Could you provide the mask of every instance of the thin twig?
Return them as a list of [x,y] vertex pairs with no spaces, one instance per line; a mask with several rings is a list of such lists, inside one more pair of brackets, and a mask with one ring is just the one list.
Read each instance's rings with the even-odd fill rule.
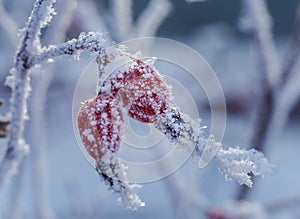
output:
[[94,33],[95,32],[91,32],[87,33],[81,33],[78,39],[73,39],[59,45],[53,45],[46,48],[40,53],[34,56],[34,58],[30,64],[30,66],[33,66],[39,64],[48,59],[57,57],[65,55],[77,55],[81,51],[88,50],[91,52],[96,52],[100,51],[103,47],[108,47],[109,43],[106,39],[106,34],[98,32]]

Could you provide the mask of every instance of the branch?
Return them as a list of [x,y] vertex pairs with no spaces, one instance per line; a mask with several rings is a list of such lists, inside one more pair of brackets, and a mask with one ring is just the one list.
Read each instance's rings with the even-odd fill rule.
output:
[[81,33],[78,39],[73,39],[59,45],[53,45],[46,48],[40,53],[34,56],[33,60],[30,64],[31,67],[35,65],[39,64],[46,60],[50,59],[64,55],[79,55],[81,51],[87,50],[91,52],[99,52],[103,47],[107,48],[109,44],[108,40],[106,40],[106,34],[99,32],[93,33],[95,32],[90,32],[88,33]]
[[133,17],[132,8],[132,0],[112,0],[112,9],[111,7],[112,12],[111,13],[114,19],[113,20],[113,24],[115,29],[117,40],[121,41],[123,40],[127,40],[132,34],[132,15]]
[[171,12],[172,6],[171,2],[168,0],[151,0],[147,7],[142,13],[138,19],[136,29],[136,36],[139,37],[150,37],[155,36],[156,33],[159,27],[169,14]]
[[10,178],[10,176],[16,172],[19,164],[22,160],[24,156],[28,151],[28,147],[23,140],[24,126],[25,120],[27,116],[27,99],[30,89],[29,80],[30,82],[29,74],[30,62],[32,54],[34,50],[34,45],[38,46],[38,42],[37,39],[40,33],[41,28],[47,24],[51,19],[52,10],[50,10],[54,1],[48,0],[36,0],[21,40],[20,46],[17,50],[15,62],[12,72],[14,79],[14,81],[11,102],[11,109],[12,115],[11,126],[10,126],[8,143],[4,153],[4,157],[0,161],[0,185]]
[[27,98],[31,89],[29,84],[30,78],[29,69],[38,64],[39,64],[46,59],[60,56],[65,54],[72,55],[82,50],[87,49],[91,51],[99,51],[104,45],[104,34],[99,34],[89,33],[80,35],[79,39],[74,39],[58,46],[51,46],[36,55],[37,52],[40,51],[40,42],[39,38],[41,29],[51,21],[54,10],[52,6],[55,0],[36,0],[27,24],[19,47],[17,50],[14,67],[11,72],[12,72],[13,83],[11,84],[13,89],[12,93],[11,108],[12,115],[11,126],[10,126],[8,143],[4,153],[4,157],[0,161],[0,186],[16,172],[20,163],[28,152],[29,147],[25,143],[23,138],[25,121],[27,117]]

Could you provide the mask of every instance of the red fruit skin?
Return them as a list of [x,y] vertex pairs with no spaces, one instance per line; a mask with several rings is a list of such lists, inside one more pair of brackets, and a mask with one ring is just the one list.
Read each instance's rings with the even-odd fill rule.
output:
[[86,101],[79,110],[77,122],[80,136],[87,152],[96,160],[100,159],[107,150],[114,152],[119,148],[120,144],[120,140],[121,123],[123,122],[123,118],[121,112],[115,104],[112,97],[105,95],[100,95]]
[[133,118],[142,122],[147,123],[153,123],[155,120],[157,115],[162,114],[167,107],[167,101],[170,95],[168,87],[154,67],[137,59],[135,59],[132,65],[127,71],[123,72],[117,71],[113,72],[110,76],[104,83],[104,87],[108,87],[111,89],[106,89],[100,90],[100,94],[105,93],[109,93],[111,94],[121,101],[123,106],[128,109],[128,115]]
[[153,67],[135,58],[127,71],[122,72],[117,70],[111,74],[100,89],[98,96],[90,99],[85,102],[80,109],[78,116],[78,125],[80,136],[87,151],[95,160],[100,159],[107,150],[115,152],[119,149],[121,138],[121,128],[124,121],[123,117],[124,108],[129,116],[139,121],[146,123],[153,123],[158,115],[162,114],[167,108],[167,101],[170,97],[170,93],[168,87],[159,74]]

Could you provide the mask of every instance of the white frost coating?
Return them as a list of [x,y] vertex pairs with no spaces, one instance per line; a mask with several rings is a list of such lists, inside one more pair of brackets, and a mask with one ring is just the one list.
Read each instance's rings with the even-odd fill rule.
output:
[[82,51],[87,50],[91,52],[95,52],[95,55],[97,55],[99,51],[103,48],[107,48],[110,44],[105,33],[99,32],[90,32],[86,33],[81,33],[78,38],[79,39],[73,39],[59,45],[52,45],[46,48],[42,49],[41,53],[37,54],[32,61],[32,65],[35,65],[40,63],[47,59],[56,57],[64,55],[74,55],[78,56]]
[[155,126],[167,136],[170,141],[178,145],[176,148],[183,149],[188,149],[191,145],[195,146],[193,153],[193,158],[200,158],[199,167],[204,167],[214,158],[217,160],[219,171],[225,176],[226,180],[235,180],[240,184],[244,184],[252,188],[251,174],[258,176],[272,175],[276,172],[276,168],[268,163],[267,158],[260,152],[253,149],[248,150],[237,148],[230,148],[227,150],[223,148],[221,143],[216,141],[213,135],[207,136],[204,131],[205,127],[200,126],[200,122],[196,123],[186,115],[184,115],[180,112],[173,109],[170,111],[165,113],[165,115],[157,120]]
[[99,33],[89,33],[80,35],[79,39],[74,39],[59,46],[51,46],[41,51],[40,46],[40,38],[41,29],[51,21],[54,10],[52,7],[55,0],[36,0],[32,11],[25,28],[21,33],[20,44],[16,52],[16,56],[14,66],[11,72],[15,81],[9,81],[9,85],[13,86],[11,101],[11,110],[12,115],[9,132],[9,137],[7,146],[4,150],[4,156],[0,158],[0,186],[10,178],[13,169],[17,169],[18,165],[22,161],[28,150],[23,138],[25,121],[28,117],[27,112],[27,98],[31,89],[30,86],[30,75],[29,70],[34,66],[50,58],[67,54],[72,55],[81,50],[88,50],[91,52],[97,52],[107,43],[103,34]]
[[217,159],[220,172],[225,176],[226,180],[236,180],[240,184],[244,184],[251,188],[253,185],[250,174],[252,174],[257,177],[258,175],[263,176],[270,174],[274,174],[277,169],[273,166],[269,165],[268,161],[266,157],[264,157],[263,153],[259,152],[254,149],[247,150],[238,148],[229,148],[227,151],[221,148],[216,155],[216,159]]
[[136,36],[139,37],[150,37],[155,36],[156,33],[158,29],[161,24],[169,14],[172,8],[172,3],[168,0],[151,0],[147,7],[142,13],[138,19],[136,27]]
[[136,191],[143,186],[136,184],[130,184],[127,179],[125,171],[127,168],[119,159],[117,155],[107,150],[100,160],[96,161],[96,165],[95,169],[96,169],[100,177],[108,187],[109,190],[118,195],[118,202],[125,205],[127,209],[128,208],[132,210],[137,210],[137,208],[145,206],[144,202],[141,201]]

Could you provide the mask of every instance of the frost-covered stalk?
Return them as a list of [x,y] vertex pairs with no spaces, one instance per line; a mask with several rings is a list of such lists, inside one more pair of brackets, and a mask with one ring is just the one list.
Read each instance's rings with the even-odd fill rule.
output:
[[[259,94],[257,102],[257,106],[254,120],[253,129],[251,134],[250,145],[258,150],[263,151],[268,136],[275,103],[274,88],[280,79],[280,74],[279,62],[276,49],[271,30],[272,26],[271,18],[269,14],[264,0],[242,0],[244,16],[241,19],[241,28],[246,31],[252,33],[254,40],[254,45],[256,50],[257,56],[258,68],[260,72],[260,77],[261,79],[259,89]],[[243,199],[247,196],[248,188],[244,187],[243,186],[238,196],[239,199]]]
[[115,35],[119,41],[129,39],[132,35],[132,7],[132,0],[112,0],[111,13],[113,17],[113,27],[115,32],[114,36]]
[[[254,149],[248,150],[240,148],[234,148],[224,149],[221,143],[216,141],[212,135],[208,136],[206,134],[203,127],[198,123],[192,120],[186,115],[182,114],[178,110],[175,114],[173,110],[171,112],[167,113],[158,119],[155,126],[168,137],[170,141],[175,143],[180,149],[184,149],[195,146],[193,156],[197,157],[201,160],[209,162],[213,156],[218,164],[219,171],[225,176],[226,180],[234,180],[242,185],[246,185],[251,188],[253,184],[251,177],[251,173],[255,176],[262,176],[274,173],[274,168],[270,165],[269,165],[267,160],[262,153]],[[204,165],[200,163],[200,167]],[[205,149],[207,153],[204,153]],[[203,158],[202,156],[208,156]]]
[[157,31],[159,27],[165,19],[169,14],[171,10],[172,6],[171,2],[168,0],[151,0],[148,5],[147,7],[142,13],[138,19],[137,24],[135,29],[137,38],[138,37],[150,37],[155,36]]
[[16,58],[12,72],[14,79],[12,86],[13,90],[12,92],[11,107],[12,116],[9,134],[8,144],[3,159],[0,160],[0,185],[16,171],[19,163],[23,158],[23,157],[28,151],[28,147],[25,143],[23,137],[25,120],[27,116],[27,105],[26,101],[30,91],[30,79],[29,74],[30,64],[32,60],[32,54],[34,50],[34,46],[40,44],[38,39],[41,28],[45,26],[51,19],[51,15],[53,12],[51,9],[54,1],[48,0],[37,0],[35,3],[26,27],[16,54]]
[[101,178],[107,186],[109,190],[115,193],[119,196],[118,203],[123,204],[128,208],[132,210],[137,210],[137,208],[145,205],[140,199],[137,193],[138,189],[142,186],[138,184],[130,184],[127,179],[125,170],[127,167],[121,162],[116,154],[109,151],[107,151],[101,159],[97,160],[95,168]]

